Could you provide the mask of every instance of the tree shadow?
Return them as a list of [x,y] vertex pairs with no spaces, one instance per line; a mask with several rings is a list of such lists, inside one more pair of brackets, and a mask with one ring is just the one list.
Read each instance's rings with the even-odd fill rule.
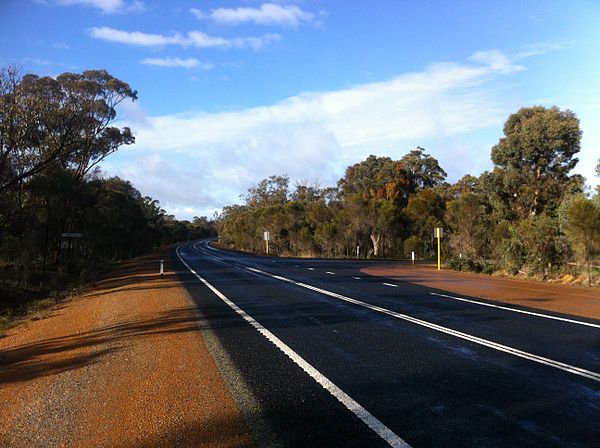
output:
[[0,384],[7,383],[23,382],[38,377],[54,375],[66,371],[83,367],[95,362],[118,349],[110,347],[111,343],[117,342],[126,343],[135,339],[153,336],[160,334],[198,331],[197,315],[194,307],[184,307],[171,310],[151,318],[131,320],[119,324],[111,325],[88,331],[39,341],[7,348],[0,351]]

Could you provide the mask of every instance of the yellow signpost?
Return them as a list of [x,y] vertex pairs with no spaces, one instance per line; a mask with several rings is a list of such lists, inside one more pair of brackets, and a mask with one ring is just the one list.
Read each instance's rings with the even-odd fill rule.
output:
[[443,235],[443,228],[437,227],[434,230],[434,238],[437,238],[437,242],[438,262],[438,266],[437,268],[439,272],[441,269],[441,238]]

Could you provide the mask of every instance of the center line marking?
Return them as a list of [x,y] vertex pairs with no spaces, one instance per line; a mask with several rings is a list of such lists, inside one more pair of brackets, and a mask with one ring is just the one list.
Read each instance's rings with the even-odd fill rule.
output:
[[253,268],[247,267],[247,270],[257,273],[285,282],[289,283],[329,296],[366,308],[443,333],[471,342],[506,353],[541,364],[548,366],[599,382],[600,382],[600,373],[595,372],[518,349],[465,333],[404,314],[374,305],[333,292],[300,282]]
[[310,267],[306,269],[308,269],[308,270],[312,271],[315,269]]
[[351,277],[356,280],[361,280],[361,277]]
[[411,448],[410,445],[391,430],[362,406],[295,352],[291,348],[223,294],[194,270],[191,267],[180,255],[178,245],[176,252],[179,259],[186,267],[195,276],[216,295],[248,323],[292,360],[296,364],[354,414],[380,437],[391,446],[397,448]]
[[387,283],[384,282],[383,285],[389,286],[392,287],[399,287],[399,286],[395,284]]
[[484,302],[437,293],[429,293],[432,295],[451,299],[475,304],[494,308],[506,310],[518,313],[526,314],[544,318],[567,322],[570,323],[587,326],[596,328],[600,328],[600,325],[592,323],[556,316],[549,315],[537,312],[528,311]]
[[330,271],[326,271],[326,274],[335,275],[335,273]]

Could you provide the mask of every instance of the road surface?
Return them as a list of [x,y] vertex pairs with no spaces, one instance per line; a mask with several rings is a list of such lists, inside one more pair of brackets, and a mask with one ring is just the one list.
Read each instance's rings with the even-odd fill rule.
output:
[[189,289],[212,336],[212,352],[260,446],[288,446],[537,447],[600,447],[600,321],[509,306],[491,306],[475,297],[449,298],[447,292],[361,273],[364,262],[286,259],[238,254],[217,250],[204,241],[180,245],[176,254],[186,284],[195,279],[202,286]]

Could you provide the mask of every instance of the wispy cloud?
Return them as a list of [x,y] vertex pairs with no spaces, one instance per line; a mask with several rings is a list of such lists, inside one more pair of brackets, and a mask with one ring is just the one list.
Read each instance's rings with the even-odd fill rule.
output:
[[27,57],[22,59],[21,58],[21,63],[25,64],[29,64],[43,66],[48,66],[52,64],[49,60],[40,58],[35,58]]
[[[400,157],[418,144],[426,147],[450,173],[464,174],[466,169],[475,174],[488,167],[480,165],[482,159],[489,161],[489,148],[452,146],[447,142],[460,140],[464,135],[487,129],[499,129],[515,105],[507,103],[495,80],[523,70],[497,52],[477,54],[462,63],[449,62],[434,64],[419,72],[404,74],[388,81],[365,84],[338,91],[300,94],[271,105],[229,112],[180,114],[141,119],[132,117],[125,120],[137,133],[135,146],[123,152],[125,159],[118,152],[113,159],[120,162],[108,166],[109,170],[133,180],[142,191],[154,195],[173,210],[192,206],[196,213],[208,214],[226,204],[236,202],[240,193],[257,181],[272,174],[288,173],[292,178],[319,178],[324,185],[333,185],[347,166],[372,153]],[[185,192],[203,191],[203,195],[181,197],[181,177],[162,171],[158,163],[150,173],[139,162],[138,157],[148,157],[153,155],[167,161],[175,171],[180,167],[186,172]],[[155,186],[169,183],[173,187],[157,190]]]
[[129,12],[141,12],[145,10],[145,5],[142,1],[136,0],[129,2],[122,0],[50,0],[52,3],[63,6],[68,6],[79,5],[91,7],[101,10],[104,14],[111,14]]
[[184,35],[179,33],[174,33],[170,35],[154,34],[146,33],[138,31],[129,32],[108,27],[94,27],[89,30],[90,36],[97,39],[129,45],[152,47],[160,47],[172,45],[185,47],[206,48],[251,48],[257,50],[262,48],[267,45],[280,39],[279,34],[267,34],[257,37],[247,37],[226,39],[222,37],[213,37],[199,31],[191,31]]
[[542,55],[550,52],[564,50],[572,47],[577,44],[575,41],[566,39],[560,40],[553,39],[548,41],[539,42],[522,47],[520,52],[515,55],[515,59],[524,59],[533,56]]
[[304,22],[309,22],[315,18],[313,14],[304,11],[296,5],[283,5],[271,3],[264,3],[258,8],[247,7],[231,8],[220,8],[214,9],[207,13],[199,9],[193,8],[189,10],[193,15],[200,19],[209,19],[221,24],[234,25],[251,22],[256,24],[265,25],[274,25],[297,26]]
[[147,65],[163,67],[175,67],[186,68],[188,69],[197,67],[207,71],[215,66],[210,63],[203,63],[195,58],[188,58],[184,59],[175,57],[176,58],[166,57],[164,58],[147,58],[142,60],[141,63]]

